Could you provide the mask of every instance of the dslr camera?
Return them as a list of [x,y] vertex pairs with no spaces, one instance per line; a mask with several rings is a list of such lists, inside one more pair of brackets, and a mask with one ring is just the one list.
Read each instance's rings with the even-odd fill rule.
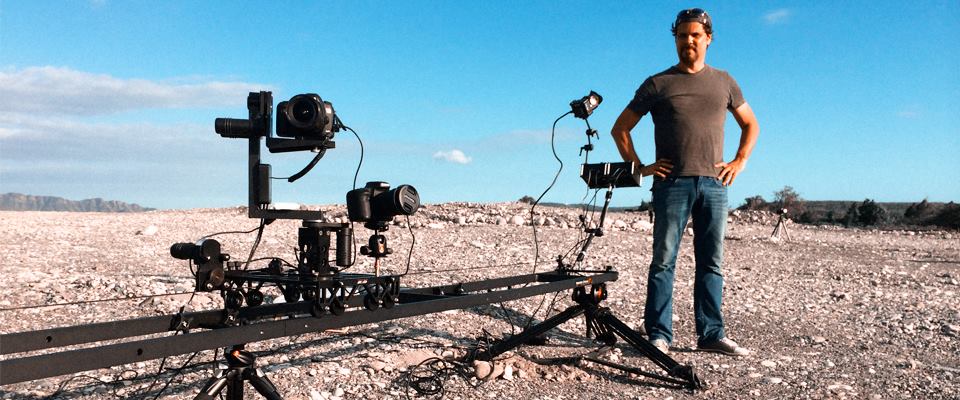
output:
[[364,188],[355,189],[348,192],[346,198],[349,219],[354,222],[364,222],[366,227],[371,230],[380,231],[386,230],[389,223],[395,216],[402,215],[408,216],[412,215],[418,210],[420,203],[418,192],[413,186],[405,184],[392,189],[387,182],[368,182]]
[[317,94],[311,93],[294,95],[289,101],[280,102],[277,107],[277,115],[276,134],[281,137],[325,140],[332,139],[335,132],[339,131],[341,126],[331,103],[323,100]]

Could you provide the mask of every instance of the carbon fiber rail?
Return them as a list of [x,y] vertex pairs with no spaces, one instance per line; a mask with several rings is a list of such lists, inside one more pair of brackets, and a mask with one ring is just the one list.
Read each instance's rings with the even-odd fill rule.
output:
[[[0,353],[6,357],[0,361],[0,385],[5,385],[200,351],[307,333],[491,304],[614,281],[619,277],[613,270],[587,276],[555,272],[524,275],[431,287],[402,289],[396,306],[369,311],[354,304],[342,315],[327,314],[319,317],[309,315],[310,303],[304,302],[249,307],[241,311],[240,320],[247,322],[238,326],[222,326],[223,311],[210,311],[160,316],[0,335]],[[91,343],[85,348],[59,351],[63,347]],[[131,339],[122,343],[98,344],[104,340]],[[165,336],[140,339],[136,337],[164,333]],[[21,353],[52,350],[45,354],[34,355]],[[185,326],[190,328],[178,334],[173,333]]]

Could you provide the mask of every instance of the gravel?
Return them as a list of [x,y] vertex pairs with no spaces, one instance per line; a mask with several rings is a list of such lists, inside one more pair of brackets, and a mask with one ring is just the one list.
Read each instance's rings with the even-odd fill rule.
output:
[[[542,301],[541,297],[287,338],[252,343],[246,348],[258,354],[261,368],[288,399],[404,398],[414,394],[405,379],[423,363],[444,359],[444,399],[515,398],[811,398],[889,398],[960,399],[960,284],[960,241],[956,232],[847,229],[788,224],[789,239],[770,240],[777,215],[759,212],[733,212],[729,220],[726,241],[724,312],[729,336],[755,353],[741,359],[696,351],[692,303],[693,253],[691,237],[685,237],[677,263],[673,357],[683,364],[693,364],[710,388],[696,393],[653,385],[651,380],[593,364],[539,365],[535,358],[583,355],[598,348],[584,336],[582,320],[573,320],[550,333],[548,346],[525,346],[488,365],[464,365],[456,361],[485,334],[496,338],[513,331],[510,320],[522,325]],[[187,264],[169,257],[171,243],[193,241],[211,232],[253,230],[258,222],[247,218],[245,207],[217,209],[168,210],[126,214],[50,212],[0,212],[0,270],[8,283],[0,291],[0,332],[5,333],[172,313],[185,304],[189,311],[221,307],[217,294],[197,294],[189,303],[192,280]],[[533,217],[525,203],[449,203],[427,206],[409,221],[417,238],[406,286],[424,286],[533,272],[534,253],[539,250],[540,272],[552,268],[553,258],[569,250],[577,238],[578,210],[538,206]],[[163,375],[157,360],[1,387],[0,398],[152,398],[172,378],[161,399],[192,399],[212,373],[214,351],[199,353],[179,375],[168,369],[186,364],[189,355],[168,358]],[[586,260],[589,267],[615,266],[621,279],[609,285],[608,307],[629,326],[641,327],[646,269],[650,259],[651,227],[646,213],[615,212],[608,215],[606,235],[594,241]],[[257,255],[292,259],[299,221],[277,221],[267,227]],[[386,233],[395,252],[382,268],[387,273],[404,272],[411,236],[403,219]],[[654,371],[652,363],[621,343],[600,357]],[[255,234],[218,235],[226,253],[245,258]],[[171,293],[187,294],[24,309],[20,307]],[[330,221],[346,221],[344,207],[324,206]],[[565,293],[557,297],[554,312],[572,304]],[[364,258],[354,270],[372,272],[372,262]],[[538,246],[534,246],[532,223],[537,225]],[[546,304],[535,317],[545,319]],[[358,228],[359,241],[369,233]]]

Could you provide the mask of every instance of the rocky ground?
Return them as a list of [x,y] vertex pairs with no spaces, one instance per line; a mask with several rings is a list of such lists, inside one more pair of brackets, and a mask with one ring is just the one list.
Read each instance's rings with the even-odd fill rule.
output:
[[[593,364],[544,366],[533,362],[544,357],[577,356],[598,348],[584,337],[582,321],[569,322],[552,333],[547,346],[526,346],[492,364],[460,365],[456,360],[486,332],[495,337],[511,332],[510,320],[526,319],[542,301],[535,298],[251,344],[266,372],[287,399],[417,398],[407,379],[418,363],[432,357],[444,358],[444,398],[642,398],[814,398],[921,399],[960,398],[960,236],[957,232],[861,230],[788,224],[789,239],[770,240],[776,215],[734,212],[727,229],[724,304],[728,335],[755,352],[744,359],[696,352],[692,306],[693,256],[690,237],[685,238],[678,262],[675,302],[675,341],[672,356],[683,364],[694,364],[710,388],[697,392],[661,387],[653,381]],[[241,208],[164,211],[125,214],[42,212],[0,212],[0,268],[5,284],[0,290],[0,332],[5,333],[174,312],[191,297],[184,294],[37,308],[21,307],[190,291],[193,282],[186,263],[169,257],[169,245],[220,231],[250,230],[258,225]],[[550,261],[576,242],[577,210],[539,207],[532,222],[527,204],[457,204],[429,205],[409,221],[416,239],[407,285],[422,286],[532,272],[535,247],[531,223],[538,226],[541,270],[551,269]],[[158,360],[2,387],[0,398],[154,398],[165,383],[170,382],[159,398],[193,399],[213,367],[214,351],[204,352],[189,360],[187,355],[168,359],[163,374]],[[587,258],[590,266],[614,265],[621,277],[611,285],[607,305],[630,326],[640,327],[651,236],[646,213],[612,213],[605,236],[596,240]],[[292,259],[298,221],[279,221],[267,226],[257,255]],[[396,225],[387,233],[396,252],[385,266],[387,272],[402,272],[411,232]],[[655,365],[622,344],[600,357],[653,371]],[[254,241],[254,233],[219,236],[226,252],[242,259]],[[219,308],[217,295],[194,296],[187,310]],[[344,218],[343,208],[326,207],[331,220]],[[570,305],[566,294],[560,295],[553,309]],[[366,260],[357,270],[370,271],[370,262]],[[187,365],[178,375],[170,369]],[[545,306],[535,318],[545,319]]]

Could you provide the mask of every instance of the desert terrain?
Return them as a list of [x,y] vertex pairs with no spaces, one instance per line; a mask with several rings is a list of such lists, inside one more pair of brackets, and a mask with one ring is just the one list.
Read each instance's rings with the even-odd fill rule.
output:
[[[675,341],[670,355],[681,363],[694,365],[709,387],[699,392],[664,387],[649,379],[586,362],[573,365],[540,365],[538,359],[584,355],[600,347],[585,337],[582,319],[572,321],[551,332],[546,346],[524,346],[487,365],[462,365],[456,361],[483,336],[497,338],[516,330],[542,303],[551,305],[554,295],[292,337],[249,344],[264,371],[287,399],[424,398],[410,388],[407,377],[420,361],[433,357],[446,359],[443,399],[515,398],[763,399],[960,399],[960,235],[954,231],[867,230],[787,224],[788,238],[770,239],[777,216],[761,212],[733,212],[729,218],[726,239],[724,314],[728,336],[754,351],[752,356],[737,358],[695,351],[692,299],[693,260],[692,237],[685,237],[678,260],[675,288]],[[0,289],[0,333],[5,333],[171,313],[183,306],[192,311],[221,308],[217,294],[188,295],[194,285],[187,263],[169,256],[170,245],[222,231],[245,231],[258,227],[242,208],[167,210],[132,213],[0,212],[0,269],[5,283]],[[567,252],[577,239],[577,209],[538,207],[532,219],[527,203],[480,204],[452,203],[425,206],[409,221],[416,240],[404,286],[424,286],[532,273],[536,248],[540,248],[538,271],[551,270],[556,256]],[[192,399],[211,374],[217,355],[214,350],[168,358],[161,374],[158,360],[0,387],[0,399],[78,398],[84,399],[141,398]],[[630,327],[641,328],[647,266],[650,260],[651,231],[647,213],[614,212],[608,215],[606,235],[595,240],[586,258],[589,267],[613,266],[621,275],[611,285],[607,306]],[[267,226],[256,255],[294,259],[298,221],[277,221]],[[384,273],[403,273],[412,237],[403,220],[386,232],[395,253],[388,258]],[[656,367],[621,342],[598,357],[650,370]],[[218,235],[226,252],[243,259],[255,240],[255,233]],[[552,314],[573,303],[563,292],[553,301]],[[324,207],[330,220],[345,220],[343,207]],[[355,272],[372,272],[370,261],[364,257]],[[370,233],[358,226],[356,237],[363,242]],[[548,318],[545,304],[534,319]],[[66,305],[57,304],[110,299],[118,300]],[[538,245],[534,246],[533,224],[537,227]],[[259,398],[248,388],[246,398]]]

